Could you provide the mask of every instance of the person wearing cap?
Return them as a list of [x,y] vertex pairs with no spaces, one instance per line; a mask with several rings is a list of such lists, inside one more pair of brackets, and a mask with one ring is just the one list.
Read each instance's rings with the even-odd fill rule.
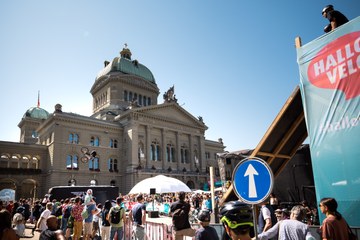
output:
[[225,204],[220,210],[219,215],[221,221],[225,229],[223,239],[232,239],[251,240],[254,234],[254,229],[252,209],[250,205],[244,203],[239,201],[230,201]]
[[214,227],[209,226],[210,220],[210,212],[206,210],[201,210],[197,216],[196,218],[198,221],[201,227],[200,228],[196,230],[195,236],[195,240],[219,240],[219,239],[218,235]]
[[283,220],[283,218],[282,209],[276,209],[275,211],[275,215],[277,219],[277,221],[279,221]]
[[348,22],[349,21],[345,15],[338,11],[334,9],[333,5],[328,5],[324,7],[322,11],[322,16],[327,19],[328,19],[330,23],[326,26],[325,25],[324,32],[326,32],[327,33],[344,24]]
[[271,228],[269,230],[258,235],[258,240],[264,240],[271,239],[278,235],[277,239],[282,240],[292,239],[293,240],[315,240],[311,233],[308,225],[302,222],[305,216],[305,209],[301,205],[297,205],[292,208],[290,216],[290,219],[286,219],[278,222]]

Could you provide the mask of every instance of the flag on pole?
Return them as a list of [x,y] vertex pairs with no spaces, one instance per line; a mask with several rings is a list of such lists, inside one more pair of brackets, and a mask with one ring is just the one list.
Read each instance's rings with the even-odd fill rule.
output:
[[40,105],[40,91],[38,91],[38,97],[37,106],[39,109]]

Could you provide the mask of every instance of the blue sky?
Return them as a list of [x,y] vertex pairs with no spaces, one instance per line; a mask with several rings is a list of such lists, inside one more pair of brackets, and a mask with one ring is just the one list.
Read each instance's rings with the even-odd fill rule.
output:
[[288,0],[271,1],[265,0],[244,1],[240,0],[214,1],[186,0],[99,1],[91,0],[38,1],[14,0],[0,2],[0,29],[1,33],[0,56],[2,94],[0,98],[3,113],[0,126],[0,140],[19,142],[20,131],[17,126],[26,110],[37,105],[37,95],[40,90],[41,107],[52,113],[56,103],[62,104],[63,111],[91,115],[92,97],[89,91],[105,60],[116,58],[126,42],[132,53],[132,57],[151,69],[160,90],[158,102],[163,103],[162,94],[170,87],[175,84],[175,93],[179,103],[195,117],[202,116],[207,127],[206,138],[212,140],[223,139],[227,151],[255,148],[289,96],[299,83],[299,74],[294,43],[295,37],[301,36],[303,45],[322,35],[324,26],[329,23],[321,15],[322,7],[331,3],[351,20],[360,15],[360,0],[317,1],[311,0],[296,1]]

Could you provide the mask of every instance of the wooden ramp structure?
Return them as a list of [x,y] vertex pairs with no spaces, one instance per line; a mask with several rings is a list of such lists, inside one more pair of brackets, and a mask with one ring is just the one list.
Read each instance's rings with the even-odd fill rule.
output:
[[[286,165],[295,154],[298,149],[307,137],[307,131],[304,114],[301,95],[299,86],[297,86],[284,105],[274,120],[257,146],[252,152],[249,157],[257,157],[266,161],[272,170],[275,178],[279,175]],[[234,200],[238,200],[233,188],[233,185],[231,185],[220,201],[220,205],[228,201]]]

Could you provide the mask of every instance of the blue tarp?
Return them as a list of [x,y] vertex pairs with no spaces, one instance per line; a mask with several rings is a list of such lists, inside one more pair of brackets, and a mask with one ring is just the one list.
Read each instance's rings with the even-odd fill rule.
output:
[[[317,198],[318,203],[322,197],[334,197],[338,202],[339,206],[338,211],[342,213],[351,226],[360,226],[360,217],[359,213],[360,203],[360,86],[360,17],[349,22],[297,49],[297,55],[300,73],[300,86],[309,140]],[[325,216],[319,212],[321,217]]]

